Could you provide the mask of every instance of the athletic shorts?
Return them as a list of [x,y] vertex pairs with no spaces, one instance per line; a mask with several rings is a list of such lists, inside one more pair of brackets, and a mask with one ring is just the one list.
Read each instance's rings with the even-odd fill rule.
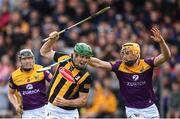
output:
[[71,110],[66,110],[59,107],[55,106],[50,103],[49,102],[46,108],[46,119],[78,119],[79,118],[79,114],[77,109]]
[[138,118],[160,118],[158,110],[155,104],[152,105],[146,108],[140,109],[135,108],[125,107],[126,109],[126,114],[128,118],[133,118],[131,119]]
[[45,110],[46,106],[44,106],[36,109],[28,110],[24,110],[22,115],[22,119],[44,119],[45,117]]

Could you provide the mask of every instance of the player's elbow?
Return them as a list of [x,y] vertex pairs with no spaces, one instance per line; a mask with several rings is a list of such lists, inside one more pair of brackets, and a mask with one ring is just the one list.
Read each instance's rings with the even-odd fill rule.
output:
[[169,50],[168,55],[168,59],[172,56],[171,52]]
[[49,51],[43,48],[40,49],[40,54],[43,56],[48,58],[50,53],[51,53],[51,50]]
[[46,54],[46,52],[44,48],[42,47],[40,50],[40,54],[43,56],[47,55]]
[[167,60],[171,57],[171,52],[169,50],[165,56],[164,55],[166,61]]

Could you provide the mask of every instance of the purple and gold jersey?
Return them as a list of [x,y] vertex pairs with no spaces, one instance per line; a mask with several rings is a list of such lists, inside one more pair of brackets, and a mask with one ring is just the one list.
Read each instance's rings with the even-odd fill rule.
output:
[[120,61],[116,61],[116,62],[111,64],[112,66],[112,71],[115,72],[116,75],[119,81],[120,87],[120,91],[122,94],[124,102],[127,107],[136,108],[144,108],[149,106],[153,104],[155,100],[155,95],[153,91],[152,82],[152,78],[154,65],[153,61],[155,61],[151,58],[152,59],[141,59],[137,66],[135,67],[127,67],[125,64]]
[[48,99],[46,95],[46,88],[45,81],[51,82],[52,75],[49,71],[45,71],[40,73],[35,72],[39,69],[43,68],[42,66],[34,64],[34,69],[29,72],[25,72],[23,71],[19,68],[15,71],[12,74],[12,75],[9,80],[9,87],[16,90],[21,94],[22,98],[23,110],[29,110],[39,108],[45,105],[46,104]]

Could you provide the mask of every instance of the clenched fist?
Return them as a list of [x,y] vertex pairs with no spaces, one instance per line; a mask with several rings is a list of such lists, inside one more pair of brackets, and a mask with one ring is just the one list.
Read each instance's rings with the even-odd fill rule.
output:
[[51,40],[58,40],[59,38],[59,33],[56,31],[55,31],[49,34],[50,41]]

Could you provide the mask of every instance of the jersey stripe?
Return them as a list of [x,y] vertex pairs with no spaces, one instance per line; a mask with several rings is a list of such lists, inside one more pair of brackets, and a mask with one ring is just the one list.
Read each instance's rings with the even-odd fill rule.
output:
[[86,72],[78,82],[78,84],[80,84],[90,75],[89,72]]
[[[57,76],[53,78],[55,78],[53,84],[52,82],[52,86],[50,90],[51,90],[49,95],[49,99],[51,97],[54,92],[54,91],[56,87],[59,83],[62,78],[62,75],[58,73],[60,72],[57,71]],[[69,61],[65,66],[66,69],[69,69],[71,65],[70,65]]]
[[61,89],[66,82],[67,80],[63,78],[61,80],[54,90],[54,92],[51,96],[49,101],[50,101],[52,104],[57,95],[59,91],[60,89],[61,91]]
[[[73,84],[69,87],[69,88],[64,95],[64,98],[68,98],[70,96],[74,89],[77,85]],[[80,71],[75,68],[75,70],[74,68],[72,72],[73,76],[74,77],[80,72]],[[74,80],[75,80],[76,79],[74,79]]]

